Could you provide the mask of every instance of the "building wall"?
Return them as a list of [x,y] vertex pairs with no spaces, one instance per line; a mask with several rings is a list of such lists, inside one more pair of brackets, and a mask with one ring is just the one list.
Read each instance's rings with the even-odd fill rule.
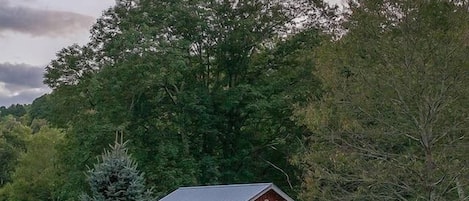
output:
[[273,190],[270,190],[268,191],[260,197],[254,201],[285,201],[287,200],[283,198]]

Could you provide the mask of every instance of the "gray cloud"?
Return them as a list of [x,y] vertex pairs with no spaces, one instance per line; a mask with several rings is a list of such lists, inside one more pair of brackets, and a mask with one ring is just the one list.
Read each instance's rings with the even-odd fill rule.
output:
[[32,103],[33,100],[38,97],[45,93],[50,92],[50,90],[47,86],[42,83],[43,78],[44,68],[36,67],[25,64],[20,64],[0,63],[0,106],[8,106],[12,104],[21,104]]
[[0,0],[0,32],[5,31],[10,31],[19,32],[32,35],[33,36],[59,36],[73,33],[77,31],[77,29],[89,29],[94,20],[93,17],[76,13],[63,11],[43,10],[35,9],[22,6],[13,6],[9,4],[7,0]]
[[9,106],[13,104],[30,104],[37,98],[41,96],[46,93],[50,92],[50,89],[46,87],[42,87],[44,88],[40,88],[28,89],[17,92],[14,95],[10,96],[5,96],[1,94],[1,88],[0,91],[0,106]]
[[10,86],[22,86],[27,87],[36,88],[44,86],[42,82],[44,72],[44,68],[31,66],[26,64],[20,64],[0,63],[0,82],[5,83],[7,87]]

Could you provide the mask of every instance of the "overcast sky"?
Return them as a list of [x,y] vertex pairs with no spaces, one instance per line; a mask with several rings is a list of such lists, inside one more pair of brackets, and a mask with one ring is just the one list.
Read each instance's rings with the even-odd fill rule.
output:
[[114,4],[114,0],[4,0],[0,0],[0,106],[8,106],[15,103],[25,104],[30,103],[36,98],[50,91],[46,86],[42,84],[44,68],[51,60],[55,58],[55,54],[61,49],[75,43],[84,44],[88,42],[90,26],[95,22],[97,17],[101,16],[102,12]]

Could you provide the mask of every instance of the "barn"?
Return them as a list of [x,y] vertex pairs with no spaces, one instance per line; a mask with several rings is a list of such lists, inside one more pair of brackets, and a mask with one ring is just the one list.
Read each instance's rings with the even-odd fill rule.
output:
[[204,186],[184,187],[179,188],[160,200],[161,201],[295,201],[272,183],[253,183],[251,184],[243,184],[221,185]]

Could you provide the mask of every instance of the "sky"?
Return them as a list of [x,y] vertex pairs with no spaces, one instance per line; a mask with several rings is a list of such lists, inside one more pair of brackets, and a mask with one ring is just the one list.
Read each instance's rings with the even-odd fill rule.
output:
[[114,4],[114,0],[4,0],[0,0],[0,106],[8,106],[12,104],[29,104],[36,98],[51,91],[48,87],[42,83],[43,78],[44,68],[54,57],[59,50],[75,43],[80,44],[86,44],[89,40],[89,31],[91,26],[97,18],[101,16],[102,12]]
[[[89,41],[89,31],[91,26],[102,13],[106,9],[114,5],[114,0],[0,0],[0,106],[9,106],[12,104],[29,104],[36,98],[51,91],[47,86],[42,83],[44,70],[48,63],[53,59],[58,51],[75,43],[82,45]],[[343,0],[328,0],[332,3],[336,3]]]

